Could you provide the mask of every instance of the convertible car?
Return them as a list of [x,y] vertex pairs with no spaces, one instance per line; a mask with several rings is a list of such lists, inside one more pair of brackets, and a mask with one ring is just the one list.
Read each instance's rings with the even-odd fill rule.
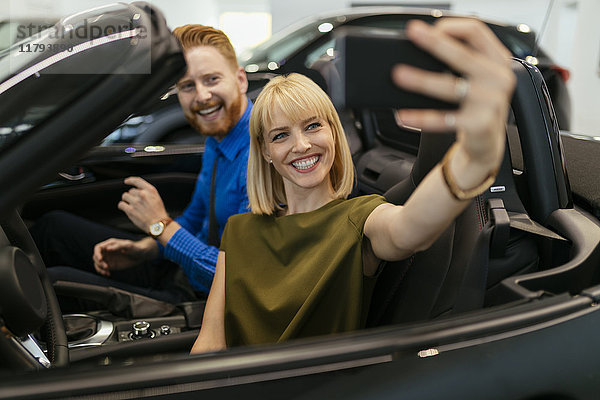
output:
[[[174,216],[187,202],[202,160],[203,144],[125,143],[125,131],[156,112],[165,94],[186,68],[182,53],[159,11],[142,2],[102,7],[62,19],[57,25],[0,53],[0,285],[0,399],[107,398],[242,398],[279,399],[343,398],[348,399],[384,398],[593,399],[600,393],[600,309],[600,211],[595,164],[598,144],[571,137],[561,138],[548,89],[538,68],[516,58],[511,62],[518,81],[506,127],[508,148],[499,176],[488,192],[478,197],[430,249],[382,269],[365,330],[261,346],[235,348],[191,357],[188,353],[201,325],[203,301],[171,305],[123,292],[51,284],[27,227],[46,211],[59,208],[126,229],[134,229],[116,209],[125,175],[141,174],[157,186]],[[396,126],[390,109],[340,109],[358,176],[355,194],[380,193],[393,203],[403,203],[429,169],[440,160],[453,138]],[[62,314],[56,295],[90,297],[103,306],[86,314]],[[90,35],[69,35],[77,27]]]

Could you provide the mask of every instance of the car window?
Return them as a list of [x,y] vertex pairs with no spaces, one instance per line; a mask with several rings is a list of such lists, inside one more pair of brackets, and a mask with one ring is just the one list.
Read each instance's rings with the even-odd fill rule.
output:
[[169,100],[170,101],[160,101],[153,110],[137,115],[131,115],[102,141],[101,146],[120,145],[126,144],[139,145],[168,144],[203,144],[206,138],[198,132],[188,123],[178,102]]
[[319,29],[323,24],[334,23],[334,19],[330,20],[320,20],[307,25],[299,29],[286,32],[276,36],[260,45],[244,53],[240,57],[240,62],[244,65],[255,64],[259,66],[265,66],[270,62],[283,63],[287,57],[294,54],[308,43],[312,42],[315,38],[324,34],[323,28]]
[[[380,16],[368,17],[352,20],[343,25],[348,26],[355,26],[379,28],[390,29],[403,29],[408,19],[407,15],[400,17],[396,15],[382,15]],[[315,41],[316,47],[310,49],[306,54],[304,64],[308,68],[312,68],[316,61],[330,59],[334,57],[334,45],[335,41],[333,38],[321,44]]]
[[[348,25],[357,26],[362,26],[379,28],[392,29],[404,29],[406,22],[410,19],[410,15],[379,15],[377,16],[362,18],[355,20],[349,22]],[[421,16],[419,18],[431,23],[434,19]]]
[[132,116],[125,121],[105,138],[102,143],[103,146],[122,143],[133,143],[138,136],[140,132],[146,125],[151,124],[154,120],[153,116],[151,115],[136,116]]
[[509,27],[491,26],[492,29],[506,47],[510,49],[514,56],[522,59],[533,54],[536,40],[534,32],[523,33],[525,32],[519,32],[513,27]]
[[527,56],[532,54],[532,48],[526,43],[516,38],[509,35],[505,35],[502,39],[503,43],[507,46],[516,57],[525,59],[524,58]]
[[373,109],[372,113],[375,130],[375,133],[382,142],[394,148],[416,154],[419,146],[420,138],[420,129],[408,127],[409,126],[399,126],[395,119],[392,109]]
[[316,61],[324,59],[332,59],[334,56],[335,39],[331,39],[307,53],[304,65],[308,68],[312,68],[312,67]]

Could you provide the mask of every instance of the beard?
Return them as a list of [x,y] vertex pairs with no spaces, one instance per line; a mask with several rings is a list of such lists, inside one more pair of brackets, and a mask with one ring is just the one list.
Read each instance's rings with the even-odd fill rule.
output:
[[[228,107],[221,101],[213,101],[200,105],[196,104],[191,106],[189,110],[184,110],[185,117],[189,124],[198,132],[205,136],[210,136],[224,138],[238,122],[240,117],[242,104],[242,95],[240,94]],[[197,113],[201,110],[209,108],[219,106],[223,108],[225,113],[222,117],[217,120],[208,122],[203,121],[199,118]]]

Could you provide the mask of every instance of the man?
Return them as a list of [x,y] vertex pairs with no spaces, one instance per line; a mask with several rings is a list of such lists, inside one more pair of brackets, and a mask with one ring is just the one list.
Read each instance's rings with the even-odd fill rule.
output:
[[[234,49],[223,31],[201,25],[185,25],[172,31],[183,47],[188,69],[185,75],[176,85],[178,98],[188,122],[203,135],[207,136],[202,167],[191,202],[182,215],[174,220],[170,217],[156,188],[140,177],[128,177],[124,182],[133,187],[123,194],[118,206],[138,228],[148,235],[142,238],[94,223],[64,212],[53,212],[43,217],[32,229],[32,234],[48,267],[51,279],[112,286],[173,303],[194,299],[197,292],[208,293],[214,274],[220,236],[230,215],[247,211],[246,174],[249,140],[248,132],[251,103],[246,96],[248,84],[244,69],[238,65]],[[180,278],[178,265],[182,267],[189,282]]]

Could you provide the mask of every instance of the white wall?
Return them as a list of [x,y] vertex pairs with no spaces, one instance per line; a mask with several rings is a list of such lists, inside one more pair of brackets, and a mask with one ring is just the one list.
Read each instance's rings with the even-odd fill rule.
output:
[[579,0],[577,10],[577,26],[575,34],[576,39],[572,44],[572,76],[570,82],[570,86],[573,103],[574,119],[573,131],[577,133],[600,136],[600,25],[597,20],[600,13],[600,3],[596,0]]
[[218,1],[214,0],[182,1],[183,0],[151,0],[151,3],[160,9],[164,14],[170,28],[174,28],[186,24],[203,24],[211,26],[217,26],[219,12]]
[[273,31],[274,33],[279,31],[295,22],[320,13],[332,10],[336,10],[345,8],[349,2],[348,0],[314,0],[292,1],[270,0],[271,10],[273,18]]
[[22,16],[52,16],[59,15],[57,8],[57,4],[60,0],[55,1],[49,0],[23,0],[19,1],[15,0],[0,0],[0,19],[5,19],[14,18]]

